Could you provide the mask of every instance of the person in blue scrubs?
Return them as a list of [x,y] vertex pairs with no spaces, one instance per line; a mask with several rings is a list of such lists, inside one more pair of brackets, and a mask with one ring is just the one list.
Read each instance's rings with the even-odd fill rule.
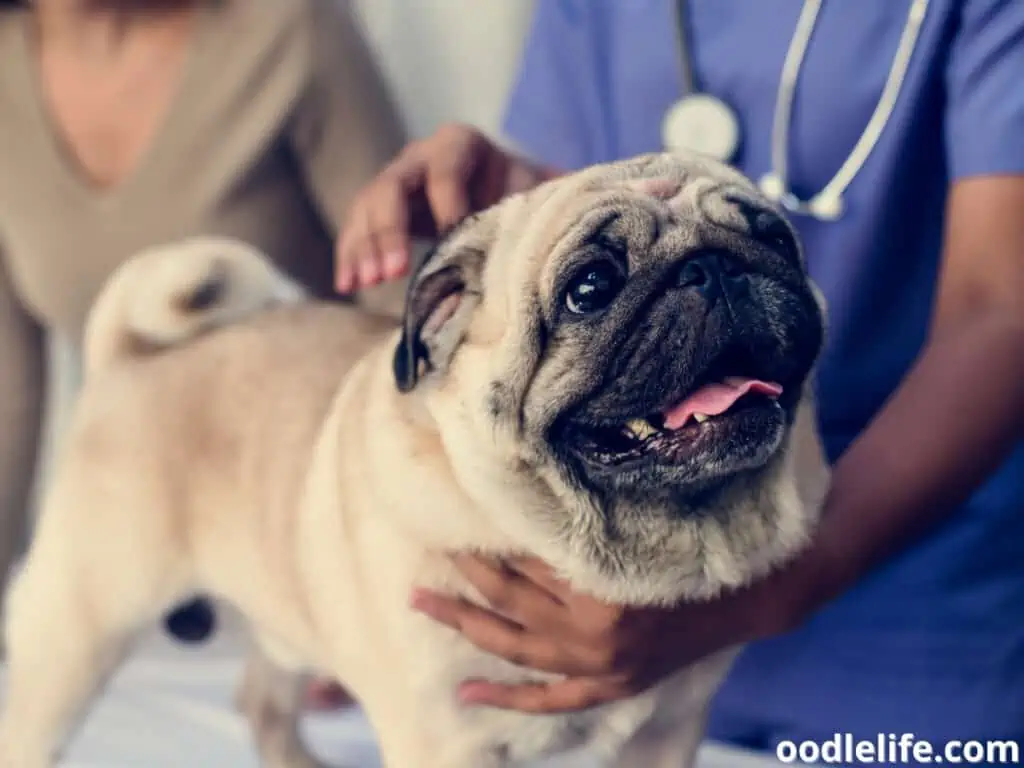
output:
[[[540,712],[582,708],[641,689],[694,658],[734,642],[751,641],[715,700],[708,735],[733,744],[771,752],[780,741],[825,740],[842,731],[860,738],[906,733],[940,744],[949,739],[1024,739],[1024,196],[1024,2],[1020,0],[931,0],[896,105],[872,153],[845,193],[845,213],[833,222],[796,214],[812,273],[828,300],[831,332],[818,377],[821,428],[836,472],[819,539],[805,558],[759,584],[710,604],[662,612],[624,611],[566,593],[538,563],[524,563],[513,578],[471,558],[460,563],[482,592],[516,606],[516,627],[485,611],[428,594],[416,596],[421,610],[462,631],[480,647],[529,665],[573,674],[565,683],[510,688],[472,680],[461,688],[467,701]],[[505,152],[468,127],[451,126],[407,149],[358,200],[339,250],[338,284],[348,288],[398,275],[408,262],[408,236],[445,228],[470,210],[498,199],[510,181],[521,186],[574,168],[662,149],[661,120],[682,91],[673,0],[540,0],[508,107],[505,133],[531,161]],[[797,83],[788,142],[790,186],[804,200],[821,189],[846,159],[878,103],[911,2],[824,2]],[[803,4],[800,0],[693,0],[688,21],[700,89],[732,105],[743,134],[735,164],[755,180],[769,171],[773,113],[782,65]],[[560,596],[566,607],[559,621],[533,607],[544,590]]]

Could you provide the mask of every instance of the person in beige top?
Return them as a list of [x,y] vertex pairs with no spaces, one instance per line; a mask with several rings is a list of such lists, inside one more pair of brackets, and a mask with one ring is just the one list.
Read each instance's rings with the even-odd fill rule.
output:
[[0,1],[0,424],[0,568],[7,569],[21,548],[39,440],[45,379],[44,338],[49,333],[79,344],[89,306],[112,269],[141,248],[194,235],[229,235],[254,244],[320,296],[331,296],[333,243],[350,197],[394,155],[405,140],[400,120],[346,0],[35,0],[31,2]]

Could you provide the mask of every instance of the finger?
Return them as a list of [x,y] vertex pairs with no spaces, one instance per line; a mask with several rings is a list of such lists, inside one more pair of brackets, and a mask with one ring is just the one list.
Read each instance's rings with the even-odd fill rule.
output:
[[373,217],[367,227],[367,237],[360,244],[357,252],[359,280],[366,286],[375,284],[391,275],[400,274],[409,260],[410,242],[408,233],[402,228],[404,224],[393,221],[402,214],[395,214],[392,208],[383,212],[378,203],[374,208],[368,209],[368,216]]
[[437,133],[431,160],[427,168],[427,189],[432,211],[442,233],[452,227],[475,210],[473,198],[474,177],[488,161],[490,145],[480,132],[455,124],[440,127]]
[[344,294],[350,293],[355,289],[356,273],[355,266],[340,256],[336,258],[335,287],[337,292]]
[[584,675],[593,672],[562,651],[557,644],[541,636],[535,635],[505,618],[462,599],[448,597],[418,590],[413,597],[413,607],[436,621],[457,631],[478,649],[521,667],[564,675]]
[[382,260],[382,256],[377,246],[377,241],[373,234],[371,217],[372,207],[366,207],[363,211],[363,217],[364,223],[359,231],[363,233],[362,238],[354,241],[354,245],[345,258],[353,274],[352,283],[352,290],[358,290],[372,286],[376,281],[377,264]]
[[462,180],[448,176],[428,178],[427,194],[439,234],[447,232],[468,216],[471,211],[470,203],[465,184]]
[[469,555],[454,555],[453,561],[462,574],[482,596],[494,611],[535,632],[554,631],[561,627],[569,618],[567,610],[545,591],[515,572],[500,564],[481,557]]
[[530,582],[536,589],[543,590],[551,600],[563,608],[561,634],[567,640],[586,645],[593,643],[596,636],[608,638],[608,634],[621,624],[623,616],[623,607],[606,603],[586,594],[574,592],[569,583],[558,578],[552,568],[541,560],[530,557],[516,557],[504,562],[507,568],[521,578]]
[[343,229],[336,251],[335,281],[337,290],[342,293],[348,293],[358,289],[361,276],[360,272],[362,263],[367,260],[378,258],[374,239],[371,234],[370,208],[365,201],[353,208]]
[[364,244],[369,241],[368,232],[368,219],[363,209],[355,206],[350,212],[339,236],[335,252],[335,288],[340,293],[349,293],[355,290],[358,277],[357,268],[360,257],[358,244]]
[[374,197],[373,204],[369,211],[369,231],[373,241],[373,250],[377,258],[376,264],[404,265],[408,262],[411,249],[410,218],[411,198],[422,194],[422,190],[417,191],[417,185],[422,183],[422,178],[414,173],[406,174],[387,179],[381,186]]
[[479,160],[479,150],[473,145],[459,147],[458,151],[442,154],[437,161],[428,166],[425,187],[428,200],[439,233],[443,233],[455,226],[472,212],[469,187],[473,172]]
[[374,254],[364,257],[358,266],[358,274],[360,287],[365,288],[375,285],[380,282],[382,275],[382,270],[380,262],[382,258],[378,253],[374,252]]
[[546,563],[540,559],[529,557],[513,557],[505,560],[506,567],[542,589],[555,601],[565,604],[573,597],[573,593],[568,583],[557,578],[553,569]]
[[391,280],[402,276],[407,273],[410,261],[408,250],[401,250],[394,249],[383,251],[383,262],[381,266],[384,278]]
[[576,712],[625,698],[633,694],[627,686],[608,678],[578,677],[552,683],[535,683],[516,685],[506,685],[484,681],[468,681],[459,686],[458,697],[463,703],[488,706],[537,714],[551,714]]
[[425,180],[425,160],[421,158],[418,146],[414,144],[408,147],[386,168],[377,177],[352,206],[349,218],[352,223],[344,228],[337,252],[337,281],[349,287],[362,277],[373,278],[373,273],[385,271],[378,265],[388,263],[395,265],[409,261],[410,241],[410,209],[417,206],[417,198],[423,200],[423,187]]

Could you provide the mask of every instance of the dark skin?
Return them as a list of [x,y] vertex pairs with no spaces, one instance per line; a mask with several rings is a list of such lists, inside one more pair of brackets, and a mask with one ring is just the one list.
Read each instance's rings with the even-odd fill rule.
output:
[[521,665],[567,676],[562,682],[508,686],[482,681],[466,681],[459,689],[463,701],[536,713],[571,712],[632,695],[716,650],[782,633],[797,626],[884,560],[953,514],[1005,457],[1024,432],[1024,204],[1024,177],[1008,176],[962,180],[950,190],[942,274],[930,337],[911,373],[869,427],[837,463],[820,530],[812,547],[795,562],[756,584],[707,603],[682,605],[672,610],[634,609],[608,605],[569,590],[541,563],[524,559],[500,564],[462,555],[455,559],[460,571],[484,596],[491,609],[439,594],[416,592],[413,607],[460,632],[477,647]]
[[[886,559],[950,517],[1003,460],[1024,430],[1024,176],[1009,175],[964,179],[950,187],[942,267],[930,335],[910,373],[876,418],[837,462],[819,530],[812,546],[793,562],[756,583],[706,603],[681,605],[671,610],[622,608],[574,593],[540,561],[522,559],[499,563],[464,555],[454,557],[458,568],[483,596],[488,607],[422,590],[412,595],[412,606],[459,632],[479,648],[525,667],[563,674],[565,681],[512,686],[468,680],[459,689],[463,701],[536,713],[580,710],[637,693],[694,661],[729,646],[778,635],[796,627]],[[472,128],[454,125],[408,147],[357,201],[338,249],[339,281],[348,286],[369,285],[402,272],[408,262],[409,236],[433,236],[475,210],[497,201],[509,186],[504,177],[515,169],[522,185],[558,175],[504,153]]]

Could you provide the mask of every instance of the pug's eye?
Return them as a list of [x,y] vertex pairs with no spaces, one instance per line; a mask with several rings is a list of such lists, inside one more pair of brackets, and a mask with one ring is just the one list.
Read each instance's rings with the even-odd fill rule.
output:
[[570,312],[580,315],[591,314],[603,310],[609,306],[620,292],[625,283],[625,277],[620,269],[614,264],[608,261],[599,261],[590,264],[579,271],[571,280],[566,289],[564,297],[565,306]]

